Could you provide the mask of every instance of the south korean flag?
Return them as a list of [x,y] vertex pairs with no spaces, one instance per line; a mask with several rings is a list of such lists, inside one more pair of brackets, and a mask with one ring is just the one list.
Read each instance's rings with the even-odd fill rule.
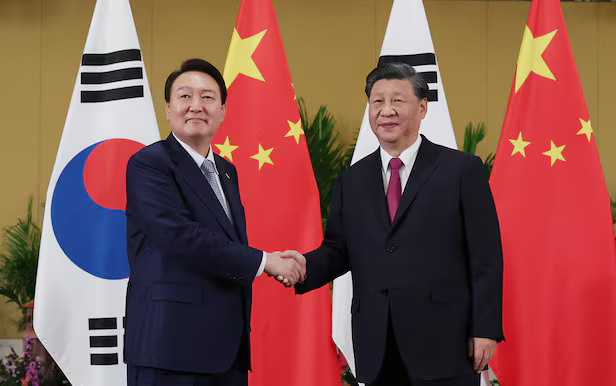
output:
[[126,367],[122,358],[126,288],[130,271],[126,249],[125,178],[128,159],[140,149],[160,139],[144,64],[130,7],[129,0],[97,0],[83,55],[75,51],[75,63],[79,58],[80,65],[46,197],[35,295],[34,328],[41,342],[73,385],[104,386],[121,386],[126,384]]

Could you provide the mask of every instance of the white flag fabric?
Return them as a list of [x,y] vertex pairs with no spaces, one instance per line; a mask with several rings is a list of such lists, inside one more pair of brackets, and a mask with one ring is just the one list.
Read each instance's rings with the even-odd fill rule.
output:
[[[404,62],[411,65],[419,72],[423,74],[429,86],[428,105],[427,115],[423,120],[419,131],[432,142],[452,148],[457,148],[452,125],[429,28],[422,0],[394,0],[379,59],[379,64],[390,62]],[[352,276],[348,273],[333,281],[332,334],[334,341],[347,360],[352,372],[356,374],[351,328]],[[370,128],[368,116],[368,105],[365,111],[352,160],[353,164],[376,150],[379,145],[376,137]]]
[[34,328],[38,337],[73,385],[102,386],[121,386],[126,384],[126,367],[122,358],[125,296],[129,270],[126,248],[125,191],[125,175],[128,158],[142,147],[160,139],[151,95],[130,6],[128,0],[97,0],[47,193],[37,278],[34,315]]

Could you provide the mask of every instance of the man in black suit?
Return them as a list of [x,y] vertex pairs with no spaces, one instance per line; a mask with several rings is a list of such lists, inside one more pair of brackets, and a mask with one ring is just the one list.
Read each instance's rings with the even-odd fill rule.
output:
[[[334,190],[324,241],[318,249],[305,255],[307,275],[302,283],[296,284],[296,292],[301,294],[322,286],[350,270],[353,275],[352,323],[354,347],[358,380],[372,386],[464,386],[479,385],[479,374],[492,356],[497,342],[503,339],[501,310],[502,296],[502,254],[498,220],[485,171],[480,158],[434,144],[419,134],[420,121],[426,116],[428,87],[422,76],[406,63],[390,63],[376,68],[367,76],[366,93],[369,99],[370,126],[381,144],[375,152],[353,165],[339,176]],[[303,255],[288,250],[285,255],[303,262]]]
[[245,216],[239,193],[237,172],[232,164],[212,152],[211,141],[225,115],[226,88],[222,75],[214,66],[204,60],[192,59],[183,63],[180,70],[169,75],[165,87],[166,111],[172,130],[168,138],[142,149],[128,161],[126,183],[127,248],[131,272],[127,290],[124,359],[128,366],[128,386],[190,386],[203,385],[246,386],[250,360],[250,339],[251,286],[255,277],[264,271],[292,284],[304,274],[303,268],[293,259],[282,259],[279,253],[265,253],[248,246]]

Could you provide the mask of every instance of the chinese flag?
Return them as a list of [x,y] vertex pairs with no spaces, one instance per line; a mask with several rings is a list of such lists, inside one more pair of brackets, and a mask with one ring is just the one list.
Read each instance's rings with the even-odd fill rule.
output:
[[[313,173],[282,41],[271,0],[242,0],[232,37],[224,70],[224,77],[228,90],[226,118],[213,140],[214,150],[234,164],[238,170],[241,196],[246,212],[249,243],[254,247],[267,251],[281,251],[292,248],[303,253],[319,247],[322,237],[318,190]],[[295,296],[293,289],[286,288],[272,278],[263,275],[256,279],[253,288],[252,333],[252,372],[250,382],[252,386],[292,385],[297,386],[327,386],[340,384],[335,347],[331,338],[331,304],[329,287],[325,287],[307,295]]]
[[505,265],[504,274],[503,324],[506,341],[498,345],[491,364],[502,386],[555,386],[616,385],[616,257],[609,199],[599,159],[594,135],[558,0],[533,0],[523,38],[512,88],[491,178],[491,184],[501,227]]

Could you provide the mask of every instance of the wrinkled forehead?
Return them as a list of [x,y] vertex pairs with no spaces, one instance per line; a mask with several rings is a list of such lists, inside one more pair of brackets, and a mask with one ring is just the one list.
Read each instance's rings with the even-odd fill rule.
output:
[[415,95],[415,93],[411,83],[408,79],[388,79],[384,78],[379,80],[375,82],[370,92],[370,97],[378,95]]

